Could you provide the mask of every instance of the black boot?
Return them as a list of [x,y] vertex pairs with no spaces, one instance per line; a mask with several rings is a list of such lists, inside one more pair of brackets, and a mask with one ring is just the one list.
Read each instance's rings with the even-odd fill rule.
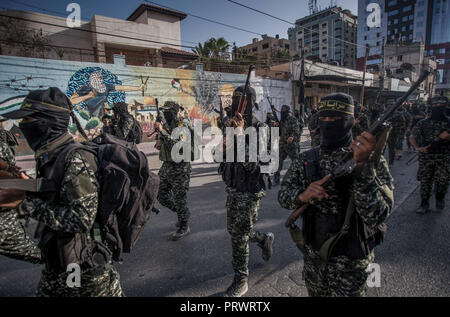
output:
[[436,194],[436,210],[439,212],[443,211],[445,207],[445,193],[444,195],[440,194]]
[[429,201],[427,198],[426,200],[422,200],[421,206],[416,210],[416,213],[421,214],[426,214],[424,213],[429,212]]
[[176,241],[182,238],[187,235],[190,231],[190,229],[187,223],[188,222],[180,222],[180,226],[176,232],[172,235],[172,241]]
[[248,289],[248,278],[244,276],[238,275],[240,274],[235,274],[234,279],[232,283],[229,288],[228,288],[224,294],[224,297],[240,297],[247,293]]
[[262,243],[259,244],[259,245],[262,249],[262,257],[264,261],[268,261],[271,257],[273,253],[273,247],[272,249],[274,238],[274,234],[270,232],[266,234],[265,233],[265,237]]

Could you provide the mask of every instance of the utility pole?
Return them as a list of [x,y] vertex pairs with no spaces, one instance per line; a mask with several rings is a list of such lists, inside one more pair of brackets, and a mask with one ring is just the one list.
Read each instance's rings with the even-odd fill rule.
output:
[[367,60],[369,52],[369,46],[370,45],[366,44],[366,48],[364,61],[363,70],[363,75],[361,91],[360,102],[360,107],[363,107],[364,105],[364,98],[365,80],[366,68]]
[[302,48],[301,68],[300,76],[299,81],[299,111],[300,117],[303,118],[305,105],[305,84],[304,65],[304,51]]

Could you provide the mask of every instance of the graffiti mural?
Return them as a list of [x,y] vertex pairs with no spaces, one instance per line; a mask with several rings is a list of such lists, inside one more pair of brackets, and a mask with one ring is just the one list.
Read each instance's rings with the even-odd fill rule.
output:
[[[118,62],[113,64],[88,63],[7,56],[0,56],[0,63],[2,67],[0,74],[0,101],[26,94],[32,90],[56,87],[65,92],[73,104],[77,117],[91,139],[102,132],[103,126],[102,120],[105,115],[112,115],[111,109],[116,102],[127,102],[129,111],[141,125],[145,141],[153,140],[147,136],[153,132],[156,118],[156,98],[161,106],[167,101],[174,101],[182,106],[181,116],[191,119],[200,119],[205,126],[216,125],[221,101],[224,108],[231,104],[231,99],[234,89],[245,82],[246,74],[237,74],[206,72],[202,70],[171,69],[151,67],[128,66]],[[252,83],[260,96],[258,102],[264,103],[265,96],[277,97],[279,101],[289,105],[292,100],[292,89],[291,82],[255,77]],[[4,121],[1,125],[15,134],[19,139],[18,155],[32,154],[18,128],[18,121]],[[77,140],[83,140],[72,123],[68,128]],[[271,109],[267,106],[259,109]],[[0,108],[0,121],[2,111]],[[265,118],[265,113],[260,115]]]

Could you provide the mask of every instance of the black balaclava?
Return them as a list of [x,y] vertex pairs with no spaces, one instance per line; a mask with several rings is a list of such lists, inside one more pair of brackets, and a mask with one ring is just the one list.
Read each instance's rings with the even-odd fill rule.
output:
[[19,123],[19,127],[32,150],[35,151],[45,145],[50,143],[67,132],[70,119],[70,101],[58,88],[50,88],[47,90],[39,90],[30,92],[24,102],[30,105],[28,106],[35,112],[28,116],[26,116],[37,120],[27,123]]
[[164,113],[164,117],[169,127],[172,131],[176,128],[178,113],[181,107],[177,104],[173,102],[169,101],[164,104],[164,108],[163,113]]
[[445,97],[433,97],[431,101],[432,106],[431,109],[431,120],[436,121],[447,121],[448,119],[446,113],[446,107],[448,103],[448,99]]
[[[245,122],[245,127],[250,127],[253,123],[253,107],[255,106],[256,102],[256,91],[251,87],[249,87],[247,93],[247,103],[243,116],[243,118]],[[240,98],[242,95],[244,90],[244,86],[239,86],[241,87],[236,88],[233,94],[232,99],[232,103],[231,108],[232,106],[231,116],[234,116],[238,110]]]
[[290,107],[287,105],[283,105],[281,109],[281,115],[280,117],[281,121],[285,121],[288,117],[290,113]]
[[328,122],[319,120],[319,125],[321,136],[321,148],[327,152],[331,152],[343,147],[349,146],[352,141],[352,128],[354,124],[354,112],[353,99],[350,95],[342,93],[334,93],[322,98],[319,104],[319,117],[340,117],[341,119],[334,121],[328,121]]

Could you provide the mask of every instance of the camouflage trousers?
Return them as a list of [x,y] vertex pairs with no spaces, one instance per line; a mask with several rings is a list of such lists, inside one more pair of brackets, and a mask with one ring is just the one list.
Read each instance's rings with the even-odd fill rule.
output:
[[393,162],[395,158],[396,152],[398,153],[402,151],[403,142],[404,136],[404,134],[402,134],[398,131],[391,131],[387,143],[388,151],[389,165]]
[[256,194],[238,192],[228,187],[226,190],[228,195],[226,204],[227,210],[227,229],[231,237],[232,247],[232,266],[235,273],[241,276],[248,276],[249,246],[249,242],[255,242],[261,244],[264,240],[264,234],[253,229],[253,227],[258,217],[258,210],[260,201],[265,195],[265,191],[262,191]]
[[0,211],[0,254],[14,259],[21,260],[33,263],[40,263],[41,259],[41,251],[38,247],[28,236],[18,218],[17,212],[14,210],[3,211]]
[[422,200],[428,200],[431,196],[434,183],[437,197],[444,197],[449,187],[450,179],[450,153],[432,154],[419,153],[419,165],[417,177],[421,184],[421,196]]
[[191,164],[183,162],[181,163],[167,162],[163,162],[163,164],[159,171],[158,175],[160,176],[160,183],[158,195],[158,200],[161,205],[177,213],[178,219],[181,222],[187,223],[190,217],[190,213],[187,204],[187,193],[189,189],[190,176],[191,172]]
[[279,173],[283,168],[283,164],[285,160],[287,160],[288,155],[292,162],[297,156],[300,151],[300,144],[291,144],[288,146],[280,146],[279,160],[279,164],[278,171]]
[[113,266],[109,265],[103,273],[92,276],[89,272],[81,272],[80,277],[80,287],[69,287],[67,283],[68,273],[64,273],[57,275],[43,270],[38,286],[37,291],[37,297],[123,297],[124,295],[120,283],[120,278],[119,274]]
[[367,279],[369,274],[366,270],[370,264],[374,259],[374,252],[364,259],[354,260],[344,256],[332,257],[324,267],[320,258],[319,252],[313,250],[310,246],[306,245],[304,249],[304,264],[303,275],[308,292],[310,297],[361,297],[365,296],[365,288]]

